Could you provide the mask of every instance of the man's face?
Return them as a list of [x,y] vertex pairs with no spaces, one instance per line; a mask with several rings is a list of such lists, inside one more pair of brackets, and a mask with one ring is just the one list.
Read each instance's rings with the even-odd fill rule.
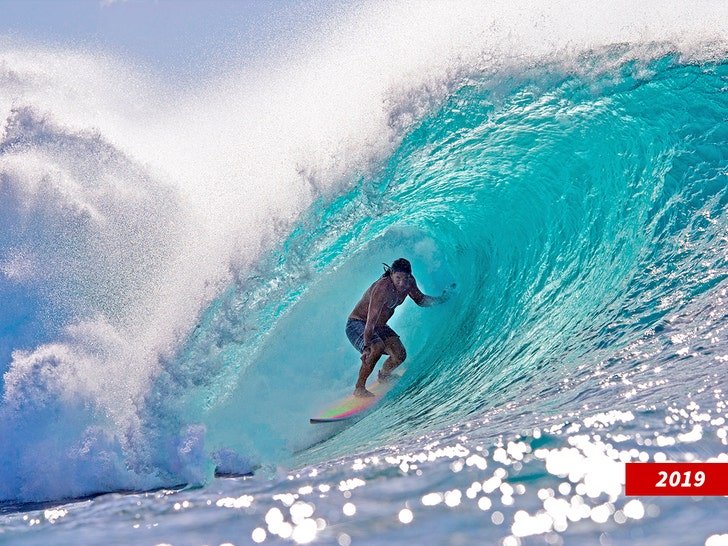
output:
[[396,289],[400,292],[407,292],[412,287],[413,278],[410,274],[403,272],[398,271],[391,274],[392,281]]

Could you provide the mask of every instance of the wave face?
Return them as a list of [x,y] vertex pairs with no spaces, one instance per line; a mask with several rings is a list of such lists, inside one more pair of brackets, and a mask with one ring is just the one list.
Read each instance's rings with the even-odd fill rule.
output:
[[[205,483],[217,472],[233,473],[326,460],[479,418],[492,424],[492,435],[531,429],[536,422],[590,407],[620,410],[678,394],[638,380],[646,367],[688,385],[716,372],[725,376],[726,280],[728,276],[728,55],[698,16],[682,21],[688,29],[677,42],[654,42],[682,20],[677,12],[625,33],[580,33],[554,45],[558,17],[522,21],[518,11],[452,17],[443,13],[405,28],[403,43],[393,41],[390,22],[409,20],[409,7],[383,17],[378,8],[368,15],[379,57],[367,49],[347,51],[344,66],[361,68],[338,78],[343,62],[331,43],[316,44],[280,71],[263,66],[259,74],[221,78],[212,89],[184,95],[170,109],[167,89],[107,60],[47,51],[6,51],[0,68],[5,120],[0,141],[0,293],[2,300],[0,350],[4,395],[0,418],[0,499],[18,501],[58,499],[98,492]],[[352,388],[359,360],[342,333],[347,314],[386,261],[408,256],[422,291],[433,294],[455,281],[459,289],[447,305],[423,310],[407,302],[391,322],[408,348],[407,373],[384,404],[370,416],[332,438],[330,429],[311,429],[307,418],[321,405]],[[69,57],[79,68],[71,82],[59,70]],[[105,81],[130,84],[131,96]],[[531,53],[517,45],[529,37]]]
[[[704,348],[704,355],[686,354],[673,347],[724,329],[728,186],[726,177],[728,133],[722,121],[728,112],[726,64],[686,65],[669,56],[645,64],[632,61],[592,76],[561,74],[553,67],[541,67],[495,82],[489,77],[471,77],[406,137],[376,179],[363,179],[349,193],[332,202],[319,202],[271,263],[276,279],[222,299],[188,349],[190,359],[198,363],[209,346],[225,346],[214,362],[242,362],[241,380],[207,416],[209,441],[270,461],[310,438],[304,419],[317,408],[314,399],[329,400],[353,386],[359,360],[342,335],[345,318],[362,291],[377,277],[379,264],[403,255],[411,259],[421,287],[432,294],[455,281],[458,294],[442,308],[420,309],[409,301],[391,321],[408,348],[408,371],[390,401],[369,419],[304,456],[304,460],[345,455],[356,446],[392,442],[410,433],[461,422],[503,408],[528,408],[500,417],[517,430],[535,417],[578,410],[586,400],[591,406],[622,407],[623,398],[603,389],[641,363],[669,367],[688,360],[695,376],[715,372],[717,347]],[[251,350],[228,337],[259,324],[263,330]],[[262,302],[259,313],[219,325],[251,302]],[[675,322],[692,324],[690,336]]]

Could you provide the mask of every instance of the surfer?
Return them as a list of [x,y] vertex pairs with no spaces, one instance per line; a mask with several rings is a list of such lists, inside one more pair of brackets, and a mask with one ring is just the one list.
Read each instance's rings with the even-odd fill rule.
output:
[[449,292],[445,289],[440,297],[427,296],[421,292],[412,273],[410,262],[402,257],[393,262],[391,266],[385,265],[384,275],[368,288],[349,316],[346,326],[346,333],[349,340],[361,354],[361,366],[354,392],[355,396],[368,397],[374,396],[366,387],[366,382],[380,357],[384,354],[389,355],[378,374],[379,381],[385,381],[389,379],[393,370],[406,359],[406,351],[397,333],[385,323],[394,315],[395,308],[403,303],[408,295],[417,305],[426,307],[445,302],[449,297]]

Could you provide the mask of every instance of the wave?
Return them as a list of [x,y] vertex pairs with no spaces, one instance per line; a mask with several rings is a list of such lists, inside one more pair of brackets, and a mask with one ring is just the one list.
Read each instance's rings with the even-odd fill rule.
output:
[[[409,349],[409,370],[391,399],[369,419],[301,457],[308,461],[342,455],[372,443],[382,444],[491,411],[509,420],[528,412],[514,410],[531,404],[540,411],[568,408],[599,385],[593,384],[598,371],[620,372],[621,355],[656,331],[664,331],[685,309],[701,301],[719,314],[720,304],[712,303],[728,276],[726,256],[726,135],[720,121],[727,111],[724,64],[683,65],[668,56],[647,65],[625,64],[616,72],[589,79],[571,75],[556,78],[552,69],[521,75],[504,94],[502,81],[473,78],[407,136],[377,179],[362,179],[356,189],[331,203],[324,201],[284,244],[276,276],[255,288],[244,282],[231,298],[223,298],[201,327],[206,330],[187,347],[195,362],[212,362],[234,374],[223,389],[204,395],[212,409],[205,413],[209,442],[272,461],[313,441],[304,421],[321,402],[350,390],[357,373],[358,359],[342,334],[343,320],[362,292],[376,277],[378,264],[402,255],[410,258],[421,285],[431,294],[457,280],[460,294],[443,309],[404,308],[392,322]],[[250,349],[232,337],[256,324],[265,325]],[[250,299],[263,303],[261,311],[240,321],[238,309],[251,310]],[[222,353],[201,354],[211,346],[224,347]]]
[[[552,11],[497,8],[487,14],[474,5],[422,14],[407,6],[358,8],[342,16],[326,40],[307,36],[288,59],[267,59],[243,74],[224,75],[195,93],[177,92],[112,59],[37,49],[3,50],[0,65],[0,107],[5,112],[0,147],[0,293],[8,304],[2,312],[2,458],[14,462],[2,471],[1,499],[38,500],[205,481],[215,472],[246,472],[259,465],[277,465],[319,440],[305,423],[316,404],[351,388],[357,361],[341,332],[350,307],[378,273],[377,264],[404,255],[412,258],[420,285],[430,293],[456,280],[461,291],[447,307],[425,310],[404,308],[393,321],[410,353],[408,375],[377,415],[305,455],[323,458],[479,413],[539,393],[544,405],[563,405],[569,394],[557,386],[572,373],[579,376],[693,301],[712,293],[725,280],[726,118],[726,29],[709,22],[726,6],[707,2],[689,15],[680,6],[641,16],[625,5],[604,13],[614,25],[595,25],[563,3]],[[79,69],[70,74],[60,66],[71,58]]]

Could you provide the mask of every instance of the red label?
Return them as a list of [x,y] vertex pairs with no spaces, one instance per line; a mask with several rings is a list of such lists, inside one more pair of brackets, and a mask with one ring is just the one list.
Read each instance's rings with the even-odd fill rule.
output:
[[728,496],[728,463],[705,463],[701,462],[687,463],[668,462],[656,463],[627,462],[626,467],[626,479],[625,492],[627,496]]

